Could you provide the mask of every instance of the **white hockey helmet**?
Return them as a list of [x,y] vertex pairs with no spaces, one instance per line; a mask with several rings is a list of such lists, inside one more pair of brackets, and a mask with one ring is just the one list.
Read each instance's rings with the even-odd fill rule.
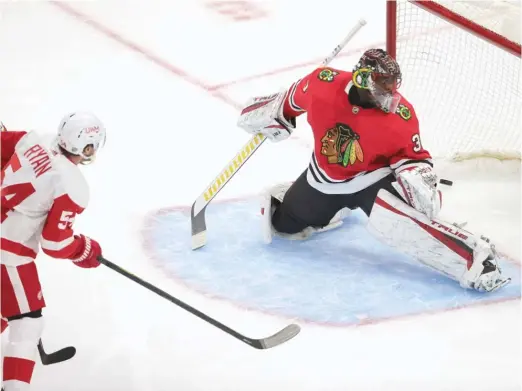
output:
[[[93,114],[89,112],[72,112],[63,117],[58,128],[57,145],[72,154],[83,157],[82,164],[86,164],[92,162],[95,158],[97,151],[105,144],[106,136],[106,131],[104,126],[100,120]],[[87,146],[91,146],[88,155],[86,149]]]

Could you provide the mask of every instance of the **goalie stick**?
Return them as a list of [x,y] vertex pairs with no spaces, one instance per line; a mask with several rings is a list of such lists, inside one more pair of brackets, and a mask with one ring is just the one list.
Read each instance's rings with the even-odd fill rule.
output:
[[76,353],[76,348],[72,346],[66,347],[51,353],[46,353],[43,346],[42,340],[40,339],[37,346],[40,358],[43,365],[50,365],[62,362],[70,359],[74,357]]
[[295,337],[300,331],[300,327],[295,324],[291,324],[274,334],[265,338],[257,339],[250,338],[243,335],[196,309],[146,281],[129,272],[117,265],[100,256],[97,259],[100,263],[146,288],[176,305],[225,332],[233,337],[250,346],[257,349],[267,349],[275,347],[282,344]]
[[[267,138],[261,134],[257,134],[250,139],[242,148],[238,153],[222,170],[214,179],[201,195],[193,202],[191,209],[191,223],[192,245],[193,250],[203,247],[206,243],[207,239],[206,234],[206,224],[205,215],[206,207],[247,161],[264,142]],[[339,45],[332,51],[330,55],[323,60],[319,66],[327,66],[356,34],[366,23],[365,19],[360,19]]]

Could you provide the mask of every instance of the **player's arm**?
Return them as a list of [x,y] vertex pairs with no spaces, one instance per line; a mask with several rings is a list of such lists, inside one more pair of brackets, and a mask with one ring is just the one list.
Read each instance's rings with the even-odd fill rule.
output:
[[23,131],[0,131],[1,143],[1,169],[5,169],[4,168],[14,154],[16,145],[19,141],[27,132]]
[[280,141],[289,137],[296,126],[296,117],[306,112],[310,99],[311,91],[309,91],[311,83],[317,70],[305,77],[293,83],[290,88],[271,95],[254,97],[249,100],[240,115],[237,125],[251,134],[263,134],[273,141]]
[[397,181],[393,184],[395,188],[406,202],[415,209],[423,213],[431,219],[435,218],[440,211],[442,204],[442,199],[441,192],[437,190],[437,185],[438,179],[433,167],[430,153],[424,149],[421,141],[418,123],[414,116],[410,119],[412,123],[405,124],[405,128],[398,133],[402,136],[395,138],[398,142],[397,147],[397,152],[390,158],[390,166],[394,171]]
[[66,194],[56,197],[50,210],[42,231],[41,242],[41,247],[44,253],[54,258],[68,259],[72,260],[75,265],[86,268],[97,267],[99,264],[95,257],[101,255],[101,249],[99,244],[94,240],[83,235],[75,235],[73,226],[76,215],[82,213],[83,208],[79,206]]
[[307,111],[309,106],[310,98],[313,93],[317,78],[317,74],[321,72],[322,68],[318,68],[303,78],[294,82],[288,90],[284,102],[283,109],[283,113],[286,118],[295,118],[301,115]]

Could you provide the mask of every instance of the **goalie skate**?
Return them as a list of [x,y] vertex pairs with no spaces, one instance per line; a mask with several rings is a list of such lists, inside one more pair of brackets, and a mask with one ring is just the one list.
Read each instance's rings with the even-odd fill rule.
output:
[[498,257],[494,245],[489,245],[489,239],[481,238],[482,243],[477,243],[477,247],[474,252],[474,261],[471,267],[463,276],[461,282],[461,286],[474,289],[480,291],[491,292],[500,288],[508,284],[512,279],[502,276],[500,268],[497,261]]

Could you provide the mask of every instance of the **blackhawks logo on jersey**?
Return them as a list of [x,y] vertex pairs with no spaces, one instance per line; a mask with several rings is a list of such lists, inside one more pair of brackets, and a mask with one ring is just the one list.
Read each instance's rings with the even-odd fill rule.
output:
[[328,129],[321,140],[322,143],[321,154],[327,157],[329,164],[339,164],[344,167],[355,164],[357,161],[362,162],[364,161],[364,154],[359,142],[360,136],[356,133],[347,125],[338,123],[335,127]]
[[396,114],[397,114],[402,118],[407,121],[407,120],[411,119],[412,115],[410,109],[406,106],[402,104],[399,104],[396,110]]
[[324,68],[318,75],[318,79],[322,81],[328,82],[332,82],[337,75],[340,73],[338,72],[328,68]]

